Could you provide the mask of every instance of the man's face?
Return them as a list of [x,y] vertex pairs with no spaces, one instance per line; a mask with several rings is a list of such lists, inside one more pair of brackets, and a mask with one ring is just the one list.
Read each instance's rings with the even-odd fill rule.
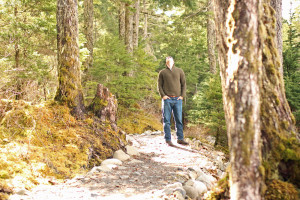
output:
[[174,63],[174,62],[173,58],[168,58],[166,62],[166,63],[169,68],[173,67]]

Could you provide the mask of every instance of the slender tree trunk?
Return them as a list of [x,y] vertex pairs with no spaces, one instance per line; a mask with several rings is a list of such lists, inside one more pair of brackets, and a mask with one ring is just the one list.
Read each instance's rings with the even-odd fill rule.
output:
[[125,3],[121,1],[120,3],[119,12],[119,36],[120,40],[124,41],[125,43]]
[[229,173],[229,178],[231,199],[235,199],[239,200],[246,199],[253,199],[257,200],[261,199],[260,193],[261,181],[261,176],[259,169],[261,164],[260,145],[260,105],[259,80],[260,72],[261,56],[260,42],[258,36],[258,0],[242,0],[237,2],[234,0],[229,1],[215,0],[216,8],[215,6],[216,23],[218,34],[220,68],[222,83],[224,108],[225,112],[228,139],[230,151],[230,161],[231,167]]
[[271,0],[270,3],[272,7],[275,11],[276,23],[276,43],[281,63],[279,72],[280,71],[282,78],[283,76],[283,57],[282,53],[283,49],[282,32],[282,0]]
[[140,0],[136,0],[135,5],[135,13],[133,17],[133,46],[134,48],[138,47],[139,31],[139,26],[140,10]]
[[94,27],[94,13],[93,0],[84,0],[84,32],[87,42],[86,40],[85,46],[89,51],[89,55],[84,63],[84,70],[87,72],[93,65],[93,57],[94,39],[93,35]]
[[143,4],[144,14],[145,12],[144,17],[144,31],[143,35],[144,39],[147,39],[148,33],[148,18],[147,9],[146,0],[143,0]]
[[83,95],[81,87],[81,81],[80,66],[79,57],[78,34],[78,4],[77,0],[57,0],[57,45],[58,51],[57,55],[58,59],[58,70],[59,86],[56,95],[55,100],[67,104],[71,109],[71,113],[80,119],[82,117],[84,110]]
[[131,9],[131,5],[127,3],[125,5],[125,42],[126,48],[128,52],[132,52],[133,50],[133,15]]
[[207,25],[207,37],[208,55],[210,68],[210,72],[213,74],[217,73],[216,72],[216,66],[215,47],[215,27],[213,17],[213,5],[212,0],[208,0],[208,5],[207,3],[208,8]]
[[[20,67],[20,52],[19,43],[19,39],[17,35],[17,33],[14,34],[15,40],[14,48],[15,50],[15,67],[18,71]],[[16,97],[15,95],[16,100],[18,100],[22,99],[22,82],[19,77],[18,79],[17,77],[16,88]],[[14,8],[14,15],[17,21],[18,12],[18,8],[16,5]]]
[[[215,14],[219,60],[222,84],[224,107],[229,141],[231,167],[229,173],[229,182],[231,199],[260,199],[270,191],[278,190],[272,187],[271,180],[277,180],[281,177],[295,184],[299,184],[299,164],[300,160],[299,151],[299,135],[296,131],[293,117],[284,94],[283,81],[280,74],[280,57],[276,47],[274,20],[274,10],[270,7],[270,0],[248,0],[232,1],[214,0],[215,6]],[[282,190],[281,192],[290,192]]]

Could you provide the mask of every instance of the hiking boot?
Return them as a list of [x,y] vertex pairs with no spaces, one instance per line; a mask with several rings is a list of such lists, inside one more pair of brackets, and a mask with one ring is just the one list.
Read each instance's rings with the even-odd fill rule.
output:
[[183,140],[177,140],[177,143],[183,145],[188,145],[189,143]]
[[170,141],[166,141],[166,143],[170,146],[176,146]]

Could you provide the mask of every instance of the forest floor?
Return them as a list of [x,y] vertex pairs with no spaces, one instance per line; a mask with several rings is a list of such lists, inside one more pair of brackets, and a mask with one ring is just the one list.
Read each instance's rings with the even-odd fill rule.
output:
[[[134,141],[132,145],[138,150],[139,155],[132,156],[129,160],[125,161],[119,166],[106,172],[102,171],[91,171],[84,176],[80,176],[67,180],[63,184],[43,185],[38,186],[31,191],[22,191],[17,194],[11,196],[10,199],[38,200],[71,199],[82,199],[87,200],[91,199],[112,200],[132,199],[136,200],[157,199],[183,199],[167,188],[172,188],[172,184],[183,184],[190,179],[195,179],[192,174],[191,170],[197,168],[214,178],[215,180],[213,184],[225,173],[224,158],[224,153],[214,150],[212,146],[206,145],[201,145],[196,149],[190,147],[193,145],[185,146],[177,144],[174,135],[172,141],[177,146],[171,147],[167,145],[161,132],[155,133],[149,131],[140,135],[129,135]],[[183,193],[185,199],[189,199]],[[204,195],[203,193],[200,199],[203,199]]]

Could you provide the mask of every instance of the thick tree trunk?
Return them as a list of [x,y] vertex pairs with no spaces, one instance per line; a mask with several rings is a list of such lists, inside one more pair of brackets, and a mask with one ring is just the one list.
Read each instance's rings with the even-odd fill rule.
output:
[[277,51],[276,37],[271,37],[276,35],[277,30],[274,26],[275,22],[275,14],[269,3],[269,0],[264,0],[264,6],[262,9],[263,16],[261,16],[260,31],[263,48],[262,60],[263,64],[262,73],[261,104],[261,127],[263,146],[262,150],[264,163],[263,167],[265,172],[265,181],[268,186],[272,179],[279,179],[281,176],[284,180],[288,180],[300,187],[300,176],[299,172],[300,168],[300,146],[299,144],[300,138],[295,126],[295,120],[292,114],[285,96],[284,84],[280,70],[282,65],[280,60],[281,58],[279,51]]
[[93,57],[94,39],[93,35],[94,27],[94,13],[93,0],[84,0],[84,33],[87,41],[86,42],[85,46],[89,51],[89,55],[84,63],[84,70],[87,72],[93,65]]
[[120,2],[119,13],[119,36],[120,40],[124,41],[125,43],[125,4],[124,2]]
[[135,5],[135,12],[133,18],[133,47],[136,48],[138,47],[139,31],[139,26],[140,10],[140,0],[136,0]]
[[131,53],[133,50],[133,14],[131,10],[131,5],[127,3],[125,5],[125,43],[127,51]]
[[279,71],[280,71],[282,78],[283,76],[283,57],[282,53],[283,49],[282,32],[282,0],[271,0],[270,3],[272,7],[275,11],[276,23],[276,43],[280,59],[281,64],[280,67]]
[[213,74],[217,73],[216,72],[216,66],[215,47],[215,27],[213,17],[213,5],[212,0],[208,0],[207,7],[208,7],[207,26],[207,37],[208,55],[210,68],[210,72]]
[[81,81],[80,66],[79,57],[78,34],[78,9],[77,0],[57,0],[57,45],[58,51],[57,55],[58,57],[58,70],[59,86],[56,95],[55,100],[64,103],[68,105],[71,109],[72,114],[77,117],[81,118],[84,110],[83,95],[81,88]]
[[[231,167],[229,173],[231,199],[251,199],[272,198],[270,192],[279,189],[274,187],[274,181],[280,184],[279,177],[290,181],[295,184],[299,184],[299,165],[300,161],[299,136],[295,129],[294,120],[285,97],[283,83],[280,73],[280,57],[276,47],[274,19],[274,11],[271,7],[269,0],[244,0],[238,1],[232,0],[228,2],[220,0],[214,0],[215,6],[215,14],[219,60],[222,84],[224,107],[228,133]],[[282,190],[281,193],[290,192]],[[260,147],[261,140],[263,145]],[[291,199],[296,198],[287,196]]]
[[261,165],[260,144],[260,105],[259,80],[260,72],[261,56],[260,42],[258,36],[258,2],[255,0],[242,0],[237,2],[234,0],[229,1],[215,0],[215,11],[219,50],[220,69],[222,81],[223,97],[225,114],[228,134],[228,139],[230,151],[230,159],[231,167],[229,173],[229,178],[231,199],[253,199],[260,200],[261,175],[259,169]]

